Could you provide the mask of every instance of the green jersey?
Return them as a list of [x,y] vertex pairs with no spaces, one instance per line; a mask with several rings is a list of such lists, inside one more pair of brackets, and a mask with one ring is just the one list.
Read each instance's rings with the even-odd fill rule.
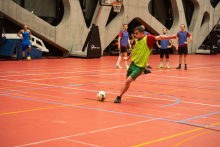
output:
[[146,67],[148,63],[148,59],[151,53],[152,49],[151,50],[148,46],[147,40],[148,38],[146,35],[143,39],[139,40],[137,39],[135,40],[136,44],[134,49],[133,50],[132,56],[132,60],[136,66],[143,68],[145,68]]

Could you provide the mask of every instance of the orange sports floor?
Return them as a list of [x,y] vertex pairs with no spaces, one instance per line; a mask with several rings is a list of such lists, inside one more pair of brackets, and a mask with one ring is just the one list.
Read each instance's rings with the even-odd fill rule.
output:
[[[124,96],[121,104],[114,104],[113,102],[119,92],[125,81],[126,69],[120,69],[114,68],[118,57],[114,56],[103,57],[100,59],[81,59],[77,58],[55,59],[46,59],[27,61],[0,61],[0,147],[10,147],[14,146],[19,147],[27,146],[40,147],[137,147],[141,146],[145,147],[217,147],[220,143],[220,55],[188,55],[188,71],[183,69],[179,70],[174,69],[178,66],[178,55],[170,55],[170,69],[158,69],[159,63],[159,55],[150,56],[149,63],[153,68],[151,74],[140,76],[131,86],[129,90]],[[108,94],[105,102],[97,102],[96,95],[98,91],[104,91]],[[123,60],[120,65],[124,67]]]

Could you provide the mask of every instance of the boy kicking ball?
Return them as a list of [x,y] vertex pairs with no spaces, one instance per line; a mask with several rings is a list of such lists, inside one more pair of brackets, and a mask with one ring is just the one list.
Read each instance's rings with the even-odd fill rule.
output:
[[147,35],[149,36],[144,35],[144,31],[143,27],[139,26],[135,28],[134,31],[136,38],[135,42],[136,42],[135,48],[133,50],[129,57],[125,57],[125,60],[128,60],[132,55],[132,61],[128,70],[127,71],[126,81],[124,85],[121,90],[120,94],[119,94],[114,102],[115,103],[119,103],[121,102],[121,98],[125,92],[129,89],[131,83],[144,72],[145,68],[147,65],[148,60],[149,56],[151,53],[152,47],[155,42],[159,40],[175,39],[177,36],[178,35],[166,36],[159,36]]

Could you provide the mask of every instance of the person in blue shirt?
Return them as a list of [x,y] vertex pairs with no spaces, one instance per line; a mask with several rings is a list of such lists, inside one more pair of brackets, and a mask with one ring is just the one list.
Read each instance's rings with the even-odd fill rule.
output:
[[[118,68],[123,68],[120,66],[120,62],[123,57],[127,57],[127,45],[130,45],[131,48],[131,46],[129,38],[129,34],[127,30],[128,29],[128,25],[126,24],[123,25],[123,29],[124,30],[120,31],[118,41],[118,45],[119,55],[118,60],[116,64],[117,69]],[[125,61],[125,68],[127,69],[129,68],[127,64],[127,61]]]
[[[149,32],[145,31],[144,30],[144,35],[149,36],[147,35],[151,35]],[[152,69],[152,68],[148,63],[147,68]],[[145,30],[145,26],[143,25],[140,26]]]
[[[169,66],[169,54],[170,50],[169,50],[172,46],[174,42],[173,39],[171,39],[169,40],[161,40],[160,42],[160,46],[157,40],[156,45],[157,43],[157,45],[160,49],[160,63],[161,63],[159,67],[160,68],[164,67],[163,66],[163,60],[164,54],[166,55],[167,69],[171,68]],[[167,34],[167,30],[168,32],[167,28],[163,28],[163,34],[160,35],[163,36],[171,36]],[[170,44],[169,46],[169,41],[171,40],[171,46]]]
[[[177,33],[176,49],[177,51],[178,49],[179,59],[179,66],[175,69],[181,69],[182,59],[182,54],[184,54],[184,60],[185,66],[185,70],[187,70],[187,61],[188,49],[187,45],[193,40],[192,36],[188,33],[190,32],[185,31],[185,26],[183,23],[180,27],[181,29],[182,30]],[[188,42],[187,40],[188,36],[190,38]]]
[[[26,55],[30,56],[31,47],[32,43],[31,31],[27,28],[27,25],[24,25],[23,29],[20,31],[18,31],[20,32],[16,35],[22,39],[22,50],[23,60],[25,60],[25,50],[28,49],[28,54]],[[22,33],[22,37],[21,35]]]

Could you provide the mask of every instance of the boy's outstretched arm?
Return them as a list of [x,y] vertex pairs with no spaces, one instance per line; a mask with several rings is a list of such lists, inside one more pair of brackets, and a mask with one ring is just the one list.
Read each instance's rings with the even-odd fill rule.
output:
[[162,36],[164,35],[160,36],[156,36],[155,39],[156,41],[161,40],[163,40],[176,39],[177,37],[176,33],[175,35],[169,36]]

